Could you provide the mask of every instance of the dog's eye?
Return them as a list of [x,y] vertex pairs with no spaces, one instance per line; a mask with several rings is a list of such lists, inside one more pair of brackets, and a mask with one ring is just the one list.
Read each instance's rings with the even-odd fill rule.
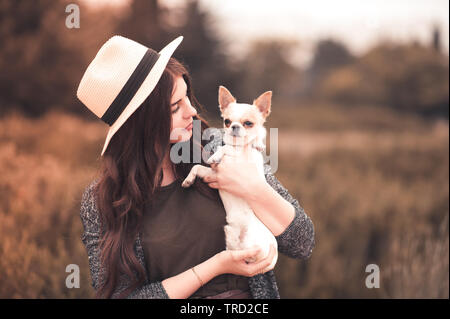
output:
[[231,124],[231,121],[228,119],[226,119],[225,118],[224,123],[227,127]]
[[251,126],[253,125],[253,123],[249,121],[245,121],[244,124],[244,125]]

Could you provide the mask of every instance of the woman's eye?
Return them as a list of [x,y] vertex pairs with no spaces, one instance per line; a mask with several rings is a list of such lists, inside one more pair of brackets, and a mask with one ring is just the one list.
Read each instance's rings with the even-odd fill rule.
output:
[[183,99],[182,99],[176,104],[177,108],[172,111],[172,113],[176,113],[179,109],[180,108],[179,103],[185,103],[186,105],[186,98],[189,102],[189,98],[187,94]]
[[177,108],[176,109],[172,111],[172,113],[176,113],[179,109],[180,108],[177,103]]

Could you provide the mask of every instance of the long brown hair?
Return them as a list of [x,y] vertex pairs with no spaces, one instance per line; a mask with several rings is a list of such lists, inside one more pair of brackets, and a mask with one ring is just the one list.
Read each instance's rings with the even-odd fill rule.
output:
[[[145,283],[145,269],[139,262],[134,252],[134,244],[137,235],[141,230],[144,209],[148,209],[154,197],[155,189],[161,185],[163,160],[166,152],[170,151],[171,108],[170,103],[175,80],[179,76],[183,77],[187,85],[187,94],[192,104],[197,110],[197,115],[193,118],[201,121],[201,132],[210,126],[207,121],[198,115],[203,108],[198,102],[193,93],[190,77],[185,67],[175,59],[171,57],[158,83],[150,95],[116,133],[111,140],[101,162],[100,177],[96,187],[97,202],[102,228],[102,237],[100,243],[100,251],[102,266],[105,271],[105,278],[96,293],[96,298],[110,298],[119,282],[121,275],[125,274],[132,279],[132,284],[120,294],[120,299]],[[174,166],[175,178],[185,178],[194,164],[191,150],[190,163],[179,163]],[[218,198],[218,192],[197,179],[193,186],[210,198]],[[203,151],[204,142],[194,140],[194,133],[190,140],[190,150],[194,149],[194,143]],[[207,166],[202,157],[200,164]]]

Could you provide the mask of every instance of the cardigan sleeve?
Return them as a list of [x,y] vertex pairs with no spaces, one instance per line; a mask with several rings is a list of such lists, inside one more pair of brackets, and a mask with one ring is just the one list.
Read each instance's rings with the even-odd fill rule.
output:
[[279,251],[284,254],[292,258],[301,259],[306,259],[310,257],[315,246],[315,235],[313,223],[299,204],[298,200],[292,197],[288,191],[271,172],[270,165],[264,164],[265,177],[268,184],[295,208],[295,216],[293,220],[282,233],[275,237],[277,241]]
[[[304,210],[296,199],[292,197],[288,191],[271,172],[271,167],[264,163],[264,172],[266,180],[271,187],[276,191],[295,208],[295,216],[293,220],[281,234],[275,237],[277,241],[279,251],[284,254],[292,258],[301,259],[306,259],[310,257],[315,246],[315,234],[313,224],[311,220],[306,214]],[[223,145],[223,130],[217,129],[212,131],[213,140],[204,149],[214,153],[215,153],[219,146]]]
[[[81,239],[86,248],[87,252],[91,277],[92,281],[91,285],[96,290],[101,286],[100,281],[105,272],[101,265],[99,244],[100,240],[100,230],[99,213],[96,205],[94,193],[94,183],[91,183],[85,190],[82,196],[80,214],[84,230],[81,236]],[[161,282],[158,281],[141,286],[129,294],[127,298],[132,299],[168,299],[169,297]],[[128,287],[129,283],[126,276],[121,276],[118,284],[111,298],[114,299],[118,298],[121,292]]]

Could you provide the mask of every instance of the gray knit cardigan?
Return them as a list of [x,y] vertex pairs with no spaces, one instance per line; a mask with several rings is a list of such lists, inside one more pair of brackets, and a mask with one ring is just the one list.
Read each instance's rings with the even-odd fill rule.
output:
[[[299,259],[305,259],[309,258],[315,245],[314,232],[313,223],[299,204],[289,193],[271,172],[271,167],[265,163],[264,168],[265,176],[267,183],[295,208],[295,216],[293,220],[281,234],[275,237],[278,244],[278,251],[289,257]],[[82,196],[80,214],[84,230],[81,236],[81,240],[86,247],[92,281],[92,286],[96,291],[99,287],[101,278],[104,273],[100,261],[99,249],[100,231],[100,223],[98,209],[95,201],[94,188],[96,180],[86,187]],[[254,299],[280,299],[279,293],[273,270],[249,278],[249,285],[251,290],[251,294]],[[146,281],[142,286],[134,290],[127,298],[138,299],[163,299],[169,297],[161,281],[151,282]],[[113,293],[112,298],[116,298],[131,284],[129,279],[124,273],[120,278],[119,283]],[[143,249],[140,238],[140,234],[137,234],[134,247],[136,257],[145,269],[145,263]],[[214,153],[217,146],[222,144],[221,140],[218,140],[217,144],[211,143],[210,148]]]

